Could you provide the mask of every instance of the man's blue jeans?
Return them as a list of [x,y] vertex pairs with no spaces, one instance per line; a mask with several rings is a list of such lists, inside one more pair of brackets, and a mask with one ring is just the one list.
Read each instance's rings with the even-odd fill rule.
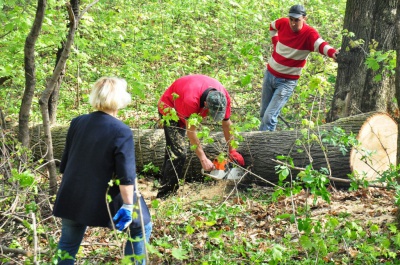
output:
[[284,105],[285,105],[292,94],[297,84],[298,80],[288,79],[275,77],[266,69],[263,80],[262,93],[260,113],[261,120],[260,131],[274,131],[276,127],[278,121],[278,117]]
[[[63,218],[62,221],[62,232],[58,247],[58,249],[68,252],[74,259],[70,259],[60,260],[58,264],[65,265],[73,265],[75,257],[79,249],[80,245],[85,233],[87,226],[83,225],[71,220]],[[125,256],[136,254],[137,256],[145,254],[144,249],[145,248],[143,240],[136,242],[131,242],[128,240],[125,246]],[[130,228],[130,237],[133,239],[138,238],[136,237],[142,238],[142,227],[136,228]],[[149,242],[150,237],[152,229],[152,223],[150,222],[145,225],[146,242]],[[137,260],[135,264],[145,265],[145,262],[139,262]],[[134,261],[133,257],[131,261]]]

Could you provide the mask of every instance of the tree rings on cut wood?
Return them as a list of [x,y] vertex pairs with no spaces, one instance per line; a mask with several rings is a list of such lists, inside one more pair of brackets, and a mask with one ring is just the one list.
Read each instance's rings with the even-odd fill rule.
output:
[[[381,173],[389,168],[391,164],[396,164],[398,130],[396,122],[389,116],[385,114],[375,114],[366,119],[362,125],[357,136],[357,140],[361,143],[362,151],[355,148],[352,149],[350,155],[350,166],[353,172],[366,176],[366,179],[370,181],[379,178]],[[371,152],[371,157],[367,156],[366,152]]]

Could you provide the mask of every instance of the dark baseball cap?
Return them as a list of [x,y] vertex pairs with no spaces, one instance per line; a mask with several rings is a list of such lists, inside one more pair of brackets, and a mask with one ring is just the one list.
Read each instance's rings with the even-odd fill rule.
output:
[[227,100],[225,95],[221,92],[216,90],[211,90],[208,94],[206,100],[207,105],[206,106],[209,110],[209,116],[215,121],[220,121],[224,119],[226,111],[227,104]]
[[306,11],[303,5],[295,5],[291,7],[289,11],[289,17],[298,18],[300,18],[302,16],[306,16]]

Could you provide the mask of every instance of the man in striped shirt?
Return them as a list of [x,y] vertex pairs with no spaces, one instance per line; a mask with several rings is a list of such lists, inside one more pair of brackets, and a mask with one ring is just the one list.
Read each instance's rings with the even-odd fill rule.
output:
[[301,74],[302,68],[306,65],[306,60],[310,52],[318,52],[335,60],[338,52],[320,37],[319,33],[305,22],[307,20],[305,7],[301,5],[295,5],[290,8],[288,17],[277,19],[270,24],[270,32],[274,49],[271,57],[268,62],[263,81],[260,115],[261,119],[260,131],[274,131],[277,124],[277,120],[281,110],[291,96]]

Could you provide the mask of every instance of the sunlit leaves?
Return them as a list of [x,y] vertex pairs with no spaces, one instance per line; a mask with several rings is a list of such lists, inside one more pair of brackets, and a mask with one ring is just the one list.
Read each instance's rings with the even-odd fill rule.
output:
[[273,246],[272,251],[272,256],[273,264],[279,264],[278,262],[282,260],[283,256],[283,252],[285,251],[285,248],[282,246],[278,244],[277,244]]
[[184,249],[180,248],[173,248],[172,251],[172,256],[177,259],[179,260],[183,260],[188,258],[187,254],[189,253]]
[[33,185],[35,181],[35,177],[29,170],[19,173],[16,169],[12,169],[12,177],[10,180],[10,182],[17,182],[23,188],[29,187]]

